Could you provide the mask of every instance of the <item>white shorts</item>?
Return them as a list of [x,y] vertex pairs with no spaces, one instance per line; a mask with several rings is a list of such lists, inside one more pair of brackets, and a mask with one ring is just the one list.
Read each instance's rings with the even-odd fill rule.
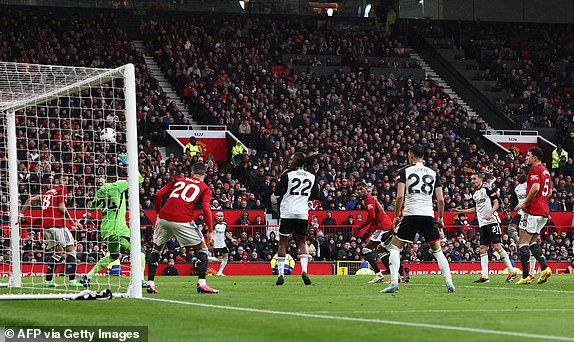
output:
[[63,227],[50,227],[52,228],[47,228],[43,230],[43,238],[46,243],[46,249],[52,249],[59,245],[63,247],[74,245],[74,241],[73,237],[71,233],[67,228]]
[[379,242],[380,243],[382,238],[386,231],[382,230],[377,230],[373,232],[369,239],[369,243],[371,241],[375,242]]
[[164,245],[172,236],[176,237],[180,245],[185,247],[196,246],[202,243],[204,238],[202,232],[194,222],[173,222],[159,218],[158,222],[154,230],[153,239],[153,243],[159,246]]
[[545,225],[546,225],[548,218],[541,216],[532,215],[528,214],[524,214],[526,223],[524,226],[520,224],[519,228],[524,229],[529,233],[532,234],[540,234],[540,232]]

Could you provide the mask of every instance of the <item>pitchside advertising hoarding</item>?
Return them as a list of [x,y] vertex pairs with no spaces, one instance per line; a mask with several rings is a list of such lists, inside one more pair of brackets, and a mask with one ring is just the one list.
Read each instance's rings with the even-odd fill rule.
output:
[[196,138],[196,143],[200,150],[203,158],[211,153],[216,161],[221,161],[228,160],[227,145],[227,135],[225,130],[217,131],[195,130],[167,130],[168,133],[176,140],[183,150],[192,136]]
[[[272,275],[272,271],[270,263],[266,262],[250,262],[246,263],[229,263],[225,269],[225,274],[229,276],[238,275]],[[472,262],[470,263],[450,263],[451,274],[480,274],[482,265],[478,262]],[[417,275],[440,274],[440,271],[436,263],[416,263],[414,264],[404,264],[404,266],[408,266],[412,275]],[[309,274],[320,275],[331,275],[335,274],[335,262],[315,262],[308,265]],[[47,269],[47,264],[33,263],[25,263],[21,265],[22,267],[22,276],[44,276]],[[563,274],[569,265],[569,262],[547,262],[547,264],[552,270],[554,274]],[[506,274],[507,272],[503,262],[489,262],[489,274]],[[192,274],[194,265],[189,263],[174,264],[178,271],[179,276],[188,276]],[[0,264],[0,277],[8,277],[10,273],[10,265],[6,264]],[[86,274],[94,264],[79,264],[77,270],[77,274]],[[216,275],[219,268],[219,264],[210,263],[208,269],[208,275]],[[122,270],[121,276],[130,276],[130,267],[128,263],[120,266]],[[293,275],[301,275],[301,268],[299,262],[294,266]],[[169,265],[160,263],[156,274],[162,274],[163,269]],[[63,264],[55,272],[63,272]],[[103,270],[98,275],[100,276],[105,275],[107,271]],[[379,264],[380,269],[384,269],[384,265]]]

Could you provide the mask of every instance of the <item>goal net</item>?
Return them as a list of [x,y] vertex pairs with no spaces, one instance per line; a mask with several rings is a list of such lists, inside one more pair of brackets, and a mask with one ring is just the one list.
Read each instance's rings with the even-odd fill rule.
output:
[[[0,62],[0,209],[2,230],[0,236],[0,299],[31,299],[72,297],[84,289],[99,291],[109,288],[115,295],[141,297],[142,265],[140,239],[135,77],[134,66],[129,64],[116,69],[99,69]],[[131,214],[123,230],[119,228],[126,211]],[[105,261],[103,269],[89,277],[85,277],[93,267],[100,268]],[[113,195],[114,189],[120,196]]]

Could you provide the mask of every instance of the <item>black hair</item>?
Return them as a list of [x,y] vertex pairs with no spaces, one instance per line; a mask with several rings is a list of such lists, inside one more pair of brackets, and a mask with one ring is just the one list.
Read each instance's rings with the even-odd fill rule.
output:
[[537,157],[540,161],[544,155],[544,153],[542,149],[538,147],[531,147],[533,148],[529,148],[528,150],[532,155]]
[[423,158],[424,156],[424,147],[420,144],[415,144],[409,148],[409,152],[411,152],[414,156],[416,158]]
[[315,160],[319,157],[319,153],[317,152],[311,152],[306,155],[304,153],[300,152],[296,152],[293,156],[293,160],[294,160],[296,164],[295,167],[301,167],[306,165],[308,166],[312,165]]

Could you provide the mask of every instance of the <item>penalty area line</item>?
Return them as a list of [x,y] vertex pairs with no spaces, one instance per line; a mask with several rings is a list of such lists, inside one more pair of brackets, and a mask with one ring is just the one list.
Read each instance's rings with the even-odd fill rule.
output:
[[196,306],[200,307],[246,312],[269,314],[287,316],[301,317],[322,319],[357,322],[383,324],[399,326],[406,326],[410,327],[457,331],[508,336],[549,340],[574,341],[573,337],[532,334],[527,333],[503,331],[442,325],[422,323],[418,323],[377,319],[372,319],[352,317],[325,315],[284,311],[279,311],[231,306],[191,302],[157,298],[142,297],[143,300],[175,304]]

